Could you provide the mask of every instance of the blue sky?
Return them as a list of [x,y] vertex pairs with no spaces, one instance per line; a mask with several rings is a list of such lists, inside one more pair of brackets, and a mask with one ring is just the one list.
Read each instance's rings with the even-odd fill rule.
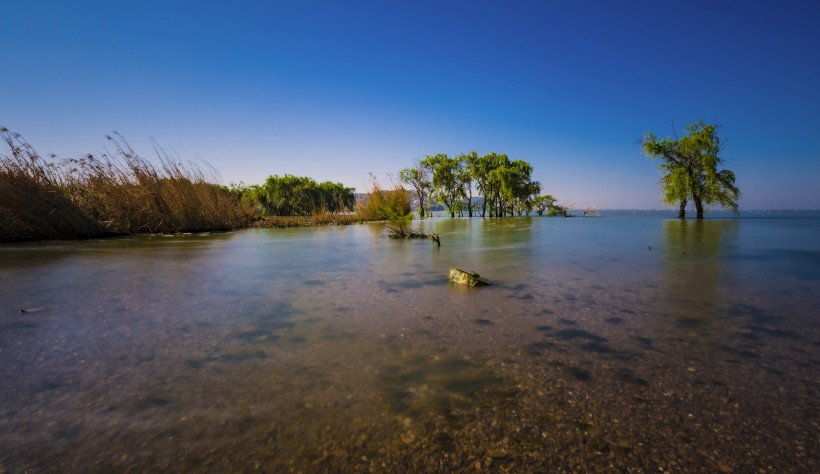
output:
[[602,208],[660,208],[657,166],[641,155],[639,142],[646,129],[665,136],[697,120],[720,124],[728,168],[735,170],[743,209],[820,208],[820,5],[814,1],[785,2],[409,1],[88,1],[2,0],[3,72],[0,76],[0,125],[22,133],[40,153],[69,157],[103,150],[106,134],[119,131],[142,156],[153,159],[152,139],[184,159],[203,159],[220,171],[223,182],[261,183],[269,175],[291,173],[363,188],[370,172],[383,179],[429,154],[494,151],[531,162],[544,189],[565,203]]

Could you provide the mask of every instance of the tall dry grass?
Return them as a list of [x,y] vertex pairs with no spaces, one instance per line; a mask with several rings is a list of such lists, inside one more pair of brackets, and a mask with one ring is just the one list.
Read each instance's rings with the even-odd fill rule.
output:
[[113,149],[97,156],[92,154],[66,160],[44,159],[18,134],[0,127],[0,138],[8,150],[0,155],[0,241],[89,237],[111,234],[158,233],[233,229],[247,224],[254,211],[233,192],[213,183],[219,180],[215,170],[206,166],[206,170],[192,163],[184,164],[171,158],[160,147],[155,147],[160,163],[159,168],[136,154],[121,136],[107,137]]
[[370,178],[370,183],[366,192],[359,197],[356,204],[356,213],[361,221],[402,220],[407,218],[411,211],[411,205],[409,193],[398,183],[394,183],[387,189],[383,189],[381,185],[371,173]]

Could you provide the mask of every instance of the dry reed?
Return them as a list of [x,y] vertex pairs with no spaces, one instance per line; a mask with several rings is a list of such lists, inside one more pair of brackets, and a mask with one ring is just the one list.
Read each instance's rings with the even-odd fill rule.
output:
[[408,215],[411,211],[411,206],[409,194],[400,184],[396,183],[392,184],[390,189],[384,190],[376,178],[371,173],[370,177],[371,181],[367,192],[359,197],[356,206],[356,211],[360,220],[365,221],[394,220],[401,219]]
[[159,168],[136,154],[120,136],[107,137],[114,150],[97,156],[91,155],[66,160],[44,159],[18,134],[0,127],[0,137],[8,149],[8,154],[0,153],[0,242],[22,240],[89,237],[113,234],[158,233],[233,229],[247,224],[253,212],[251,207],[242,203],[236,194],[212,182],[218,180],[216,172],[207,166],[208,173],[194,163],[184,164],[171,158],[160,147],[154,147],[161,163]]

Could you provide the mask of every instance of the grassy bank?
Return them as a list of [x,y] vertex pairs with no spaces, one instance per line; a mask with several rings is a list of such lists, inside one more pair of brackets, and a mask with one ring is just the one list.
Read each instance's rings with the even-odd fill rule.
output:
[[[228,188],[215,184],[219,179],[216,171],[207,166],[178,162],[156,146],[159,167],[136,154],[120,136],[108,137],[109,149],[105,153],[68,159],[44,158],[18,134],[0,126],[0,242],[57,239],[71,239],[136,234],[192,232],[235,229],[251,225],[259,227],[284,227],[351,224],[366,221],[409,219],[410,205],[408,193],[397,183],[384,190],[372,175],[370,187],[355,203],[355,212],[332,212],[324,205],[309,215],[288,216],[266,215],[260,193],[248,193],[249,188]],[[278,196],[279,200],[294,196]]]
[[213,230],[226,230],[245,226],[251,221],[253,209],[228,190],[212,183],[218,181],[214,170],[191,163],[179,163],[158,148],[159,167],[137,155],[121,137],[108,137],[111,150],[99,155],[89,154],[79,158],[59,160],[54,157],[43,158],[18,134],[0,127],[0,137],[5,149],[0,152],[0,242],[46,239],[65,239],[141,233],[168,233]]

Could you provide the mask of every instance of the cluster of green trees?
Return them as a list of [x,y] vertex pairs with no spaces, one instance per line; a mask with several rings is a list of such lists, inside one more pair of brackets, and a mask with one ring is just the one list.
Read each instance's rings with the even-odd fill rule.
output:
[[571,217],[569,213],[571,206],[563,206],[556,204],[557,199],[548,193],[547,195],[538,196],[533,202],[533,208],[537,213],[540,216],[546,212],[548,216],[552,216]]
[[263,215],[284,216],[304,216],[311,215],[321,212],[337,212],[352,211],[355,205],[355,199],[354,188],[348,188],[340,183],[324,182],[318,183],[311,178],[286,174],[282,176],[275,175],[268,177],[263,185],[232,185],[231,189],[240,194],[243,201],[255,205],[258,213]]
[[[411,187],[419,203],[419,215],[426,216],[432,203],[441,204],[452,217],[461,216],[501,217],[534,213],[568,217],[571,206],[558,205],[556,198],[549,194],[541,195],[541,183],[532,179],[533,168],[527,161],[511,160],[504,154],[491,153],[481,156],[475,151],[453,157],[443,154],[429,155],[399,173],[400,182]],[[680,138],[659,138],[648,130],[642,142],[643,153],[651,159],[660,161],[662,200],[666,205],[679,205],[679,217],[685,217],[687,203],[694,202],[698,219],[703,217],[705,206],[714,205],[737,212],[740,191],[735,185],[735,173],[723,168],[723,160],[719,155],[722,145],[715,126],[697,122],[686,127],[686,134]],[[287,174],[270,176],[263,185],[232,185],[231,190],[238,193],[244,202],[255,206],[259,214],[281,216],[304,216],[324,212],[336,213],[353,210],[357,203],[353,188],[348,188],[339,183],[326,182],[318,183],[310,178]],[[369,207],[366,200],[359,204],[372,210],[373,218],[383,210],[384,191],[375,185],[376,198]],[[399,185],[393,193],[404,192]]]
[[661,175],[662,201],[668,205],[679,205],[679,217],[684,219],[687,202],[694,201],[697,219],[703,219],[704,206],[715,205],[737,212],[740,191],[735,185],[735,175],[732,171],[720,168],[724,161],[718,154],[722,148],[721,140],[717,134],[717,125],[708,125],[700,121],[686,127],[686,135],[681,138],[668,137],[661,139],[648,130],[645,134],[642,144],[644,154],[653,160],[660,160],[659,169]]
[[[548,195],[540,197],[541,183],[532,179],[533,166],[522,160],[511,160],[504,154],[491,153],[481,156],[476,151],[452,157],[445,154],[430,155],[416,162],[412,167],[401,170],[399,176],[403,183],[412,187],[419,202],[419,215],[426,216],[429,205],[433,202],[443,205],[452,217],[464,215],[465,211],[470,218],[475,215],[495,217],[525,214],[535,210],[542,214],[548,209],[555,215],[562,215],[559,209],[567,210],[555,205],[555,198]],[[484,199],[474,200],[473,190]]]

